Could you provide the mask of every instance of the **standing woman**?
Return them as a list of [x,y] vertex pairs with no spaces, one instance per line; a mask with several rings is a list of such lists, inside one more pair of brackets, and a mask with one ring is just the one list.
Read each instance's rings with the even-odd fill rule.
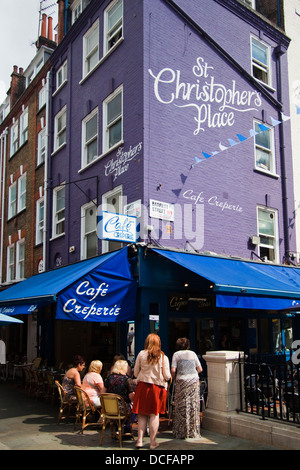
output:
[[179,338],[176,342],[176,351],[172,357],[171,372],[173,379],[176,373],[176,381],[174,403],[173,436],[176,438],[200,438],[200,389],[198,373],[202,373],[202,368],[199,360],[196,354],[190,350],[190,341],[186,338]]
[[138,415],[138,438],[136,447],[140,449],[143,445],[143,438],[146,431],[148,417],[149,415],[150,447],[151,450],[155,449],[158,445],[156,438],[159,426],[159,414],[165,412],[167,395],[166,382],[171,379],[169,360],[161,350],[161,342],[159,336],[155,334],[149,334],[145,341],[144,350],[140,351],[136,359],[134,370],[134,374],[137,379],[137,384],[134,399],[132,412]]

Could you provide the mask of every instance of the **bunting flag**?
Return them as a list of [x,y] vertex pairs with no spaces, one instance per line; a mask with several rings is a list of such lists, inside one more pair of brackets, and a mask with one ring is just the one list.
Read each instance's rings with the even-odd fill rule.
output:
[[[281,121],[273,118],[272,116],[270,117],[271,125],[267,125],[260,123],[258,125],[259,131],[254,129],[249,129],[249,138],[242,134],[236,134],[237,140],[234,138],[227,138],[229,145],[223,145],[220,141],[219,146],[219,150],[210,152],[201,151],[204,158],[200,158],[197,156],[194,157],[194,162],[191,166],[192,169],[196,165],[205,161],[209,158],[218,154],[221,152],[225,151],[232,147],[240,144],[252,138],[261,133],[270,130],[273,126],[273,128],[278,125],[289,120],[291,116],[287,116],[281,113]],[[297,110],[297,114],[300,114],[300,108],[296,106]]]

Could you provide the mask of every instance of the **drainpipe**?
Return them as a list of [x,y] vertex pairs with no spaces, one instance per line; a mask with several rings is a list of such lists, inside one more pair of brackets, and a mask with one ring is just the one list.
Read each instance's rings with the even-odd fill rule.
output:
[[64,32],[65,36],[67,34],[68,26],[68,0],[65,0],[65,13],[64,17],[65,23],[64,28]]
[[47,203],[48,181],[48,163],[49,141],[49,124],[50,114],[49,110],[50,96],[50,73],[48,70],[46,80],[46,146],[44,172],[44,215],[43,238],[43,271],[47,270],[46,269],[47,253],[47,207],[48,207]]
[[[283,210],[284,237],[285,248],[285,252],[284,254],[287,260],[289,259],[290,246],[289,233],[289,226],[288,205],[287,182],[286,170],[285,149],[285,143],[283,125],[279,125],[279,130],[280,157],[281,169],[282,196]],[[277,85],[278,90],[277,95],[279,103],[282,103],[282,87],[281,72],[282,74],[281,65],[281,57],[286,51],[282,45],[278,45],[275,49],[276,63]],[[282,106],[278,111],[278,120],[282,120],[281,114]]]
[[7,141],[8,127],[2,134],[0,140],[0,166],[1,164],[0,173],[1,175],[0,182],[2,186],[1,212],[1,224],[0,237],[1,235],[0,242],[0,284],[2,284],[2,280],[3,258],[3,248],[4,242],[3,238],[4,222],[4,214],[5,208],[4,204],[5,198],[5,185],[6,163],[6,145]]

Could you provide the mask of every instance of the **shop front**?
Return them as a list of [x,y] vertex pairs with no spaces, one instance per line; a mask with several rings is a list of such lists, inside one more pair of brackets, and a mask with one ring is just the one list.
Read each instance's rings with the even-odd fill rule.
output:
[[272,353],[281,354],[291,347],[293,340],[300,338],[300,315],[296,312],[282,312],[282,309],[300,301],[300,269],[295,267],[267,264],[224,257],[171,250],[144,246],[140,247],[139,260],[139,279],[140,297],[138,303],[136,321],[137,330],[143,333],[137,343],[137,347],[143,347],[143,338],[147,335],[147,331],[153,329],[153,313],[155,317],[155,327],[161,337],[164,350],[171,357],[175,349],[175,342],[178,337],[186,336],[190,338],[191,346],[200,356],[211,350],[240,350],[249,353]]

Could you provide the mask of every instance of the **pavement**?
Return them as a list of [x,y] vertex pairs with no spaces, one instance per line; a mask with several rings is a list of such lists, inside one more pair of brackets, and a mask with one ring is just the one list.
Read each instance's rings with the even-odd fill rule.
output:
[[[0,451],[11,450],[51,451],[66,450],[70,451],[83,450],[99,450],[103,452],[97,454],[97,459],[105,459],[104,464],[129,464],[134,467],[138,459],[144,463],[152,459],[151,463],[172,464],[177,463],[191,463],[198,455],[198,451],[227,450],[280,450],[272,446],[265,445],[235,437],[227,436],[202,429],[201,438],[196,440],[190,439],[173,439],[172,434],[172,426],[165,417],[161,419],[157,440],[160,446],[154,451],[149,449],[149,437],[145,437],[145,446],[139,450],[135,450],[135,442],[131,440],[123,440],[123,446],[121,450],[118,442],[110,437],[109,425],[106,429],[102,447],[100,444],[99,428],[92,426],[87,427],[82,434],[79,429],[74,430],[74,420],[57,422],[59,402],[52,403],[45,400],[31,397],[26,393],[20,382],[11,380],[5,382],[0,380]],[[175,462],[171,461],[172,458],[191,459],[191,462],[187,460]]]

